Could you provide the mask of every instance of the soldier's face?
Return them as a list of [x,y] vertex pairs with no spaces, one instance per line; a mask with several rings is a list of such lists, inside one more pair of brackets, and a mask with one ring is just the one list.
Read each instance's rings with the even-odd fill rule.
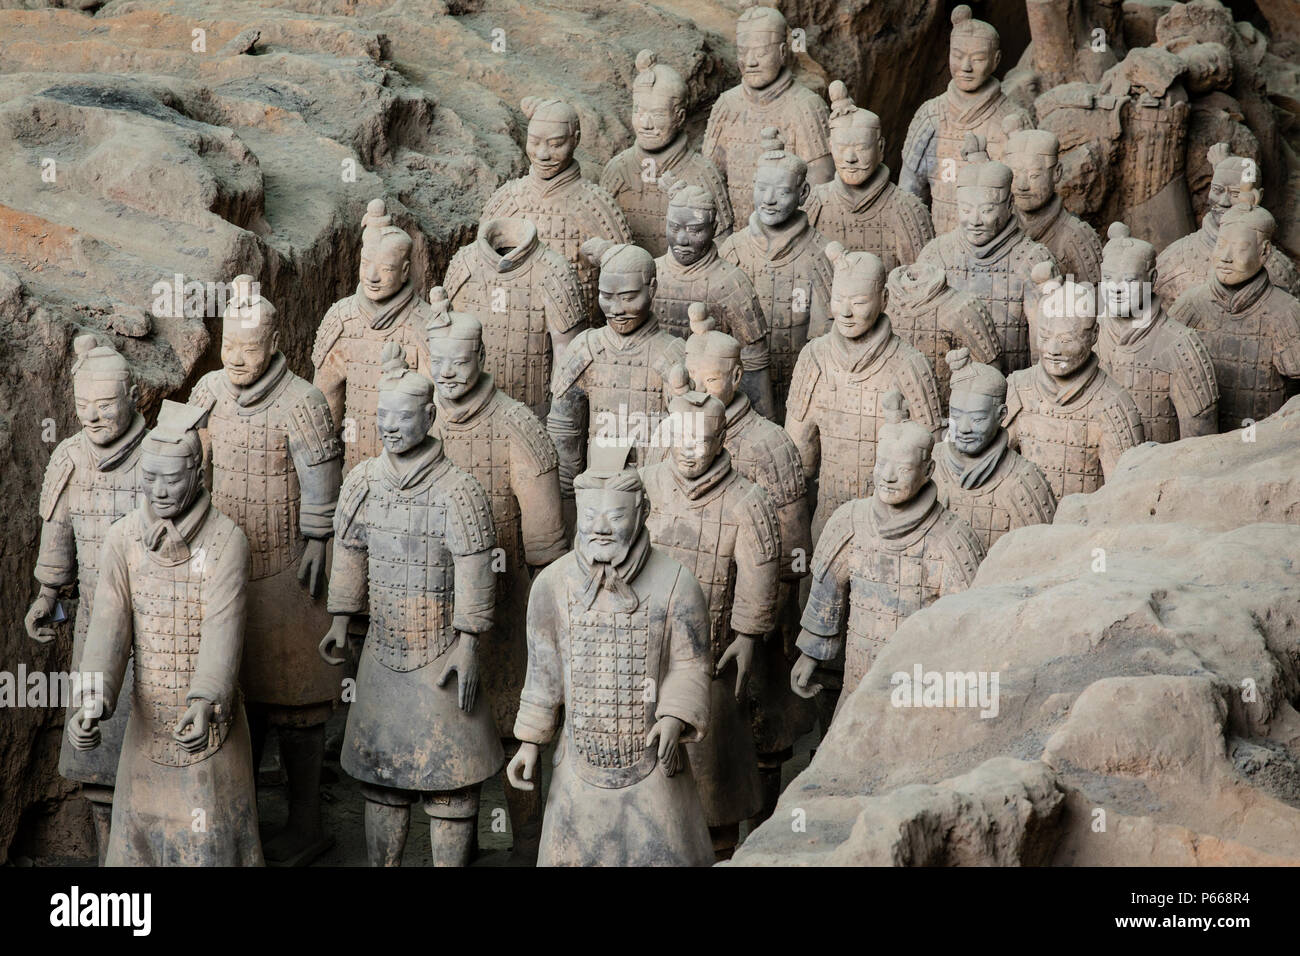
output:
[[574,154],[579,137],[576,131],[572,131],[566,122],[533,118],[528,125],[525,151],[534,171],[542,180],[548,180],[567,168]]
[[1066,377],[1079,369],[1091,358],[1093,346],[1096,340],[1097,329],[1093,316],[1066,315],[1054,317],[1041,317],[1038,323],[1037,336],[1041,364],[1048,373],[1056,377]]
[[256,382],[267,370],[278,348],[278,333],[262,323],[255,312],[243,317],[232,317],[224,320],[221,349],[221,359],[227,376],[231,383],[239,387],[245,387]]
[[703,391],[722,402],[724,406],[729,405],[735,397],[743,371],[738,361],[710,356],[691,356],[686,361],[688,375],[695,390]]
[[134,417],[135,410],[134,389],[127,381],[95,379],[85,374],[74,377],[73,385],[76,414],[88,438],[98,446],[106,446],[119,438],[126,432]]
[[673,459],[679,473],[687,479],[695,479],[704,474],[713,463],[722,448],[725,422],[700,412],[679,413],[674,423]]
[[1251,184],[1244,183],[1232,174],[1226,172],[1215,174],[1209,186],[1207,212],[1215,226],[1219,225],[1222,215],[1233,205],[1240,201],[1240,196],[1242,189]]
[[766,226],[779,226],[791,218],[808,195],[809,188],[803,176],[769,165],[763,165],[756,170],[753,199],[760,221]]
[[385,301],[397,293],[405,284],[409,275],[409,259],[401,246],[393,242],[381,242],[363,246],[361,254],[360,276],[363,292],[370,301]]
[[139,467],[140,485],[156,515],[161,518],[170,519],[182,514],[196,496],[201,485],[201,473],[198,462],[182,456],[158,455],[146,450],[142,453]]
[[1215,275],[1222,284],[1232,286],[1245,282],[1254,277],[1263,266],[1262,240],[1259,234],[1244,223],[1234,223],[1220,229],[1213,256]]
[[432,363],[432,372],[438,393],[445,399],[456,400],[468,393],[478,382],[482,371],[480,342],[476,341],[439,336],[430,338],[429,347]]
[[948,438],[959,452],[966,455],[977,455],[989,446],[999,432],[1000,424],[1007,411],[1006,405],[997,397],[980,394],[969,390],[954,390],[950,398]]
[[614,273],[606,270],[601,272],[598,282],[598,304],[608,323],[615,332],[621,335],[631,334],[643,324],[649,316],[655,284],[654,280],[647,281],[638,273]]
[[957,200],[959,224],[968,241],[977,246],[982,246],[997,236],[1007,224],[1011,215],[1011,203],[1003,190],[988,187],[964,186],[957,189]]
[[1000,61],[1000,50],[994,48],[987,39],[975,37],[952,37],[950,41],[949,67],[951,75],[957,87],[964,92],[973,92],[983,85],[993,74]]
[[580,490],[575,491],[578,546],[588,561],[617,564],[626,556],[643,523],[641,495],[633,491],[620,491],[604,488]]
[[[664,148],[678,135],[685,118],[685,111],[674,98],[655,92],[653,88],[649,90],[633,92],[633,125],[637,144],[641,149],[652,152]],[[656,179],[661,171],[650,170]]]
[[883,156],[884,138],[877,128],[854,125],[832,131],[830,141],[833,160],[840,179],[849,186],[859,186],[866,182],[878,168]]
[[420,397],[395,390],[379,392],[378,403],[378,427],[382,443],[389,453],[399,455],[418,447],[423,441],[432,426],[434,418],[434,406],[430,403],[424,403]]
[[846,338],[856,339],[867,333],[876,323],[882,310],[884,293],[883,276],[875,277],[865,276],[844,270],[836,270],[832,283],[830,308],[836,330]]
[[929,478],[933,468],[933,464],[928,454],[918,447],[907,442],[895,441],[885,441],[878,444],[873,476],[876,496],[884,503],[897,506],[905,503],[915,497]]
[[714,217],[705,211],[679,206],[670,205],[667,210],[666,233],[669,248],[675,260],[683,266],[690,266],[705,256],[713,242],[715,228]]
[[1130,255],[1113,254],[1104,258],[1101,264],[1101,281],[1098,286],[1099,300],[1107,315],[1117,318],[1139,318],[1147,315],[1151,306],[1154,274],[1145,259]]
[[772,83],[780,73],[788,55],[788,47],[783,39],[768,31],[756,30],[737,33],[737,50],[742,82],[750,89],[761,89]]
[[1055,195],[1056,182],[1059,177],[1059,167],[1054,157],[1031,153],[1018,153],[1006,156],[1004,160],[1013,172],[1012,198],[1017,208],[1023,212],[1032,212],[1045,206]]

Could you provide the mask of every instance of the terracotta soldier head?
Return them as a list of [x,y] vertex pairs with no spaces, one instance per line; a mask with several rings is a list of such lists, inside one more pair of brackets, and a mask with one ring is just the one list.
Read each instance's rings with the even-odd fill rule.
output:
[[1108,316],[1123,320],[1149,320],[1152,310],[1153,302],[1151,290],[1156,278],[1156,250],[1152,244],[1131,236],[1128,226],[1121,222],[1114,222],[1109,228],[1101,266],[1101,281],[1098,287],[1098,309]]
[[1040,209],[1052,200],[1062,176],[1062,167],[1059,161],[1059,140],[1055,133],[1045,130],[1024,128],[1023,117],[1018,114],[1013,114],[1005,118],[1003,125],[1008,136],[1003,151],[1005,162],[1013,173],[1012,196],[1016,208],[1027,213]]
[[171,519],[184,514],[203,488],[203,452],[198,429],[207,412],[195,406],[164,400],[155,426],[146,436],[143,442],[139,470],[141,487],[154,514],[160,519]]
[[521,100],[521,108],[528,121],[525,149],[533,174],[543,180],[551,179],[569,167],[580,140],[581,132],[578,114],[571,105],[558,99],[529,96]]
[[716,329],[716,319],[707,315],[704,303],[695,302],[688,307],[692,335],[686,340],[686,368],[691,387],[714,397],[724,406],[729,406],[734,399],[743,375],[740,342],[733,337]]
[[872,253],[846,251],[841,243],[833,241],[826,246],[826,255],[834,267],[830,300],[830,310],[835,329],[846,339],[859,339],[873,328],[884,309],[886,275],[883,263]]
[[670,66],[658,63],[656,52],[647,49],[639,52],[636,59],[637,75],[632,85],[633,126],[637,144],[645,152],[657,152],[674,141],[682,129],[686,118],[686,86],[680,74]]
[[410,277],[410,262],[413,243],[406,231],[392,224],[392,216],[386,212],[384,200],[375,199],[370,202],[364,219],[360,269],[361,288],[365,296],[373,302],[383,302],[393,297],[405,286]]
[[670,195],[666,216],[666,233],[669,252],[680,265],[689,266],[705,257],[714,242],[717,222],[717,206],[713,195],[706,189],[676,177],[670,172],[666,172],[659,178],[659,185]]
[[1220,43],[1207,42],[1188,45],[1177,50],[1178,57],[1187,65],[1183,81],[1191,93],[1202,94],[1217,90],[1226,90],[1232,83],[1234,70],[1232,56],[1227,47]]
[[762,132],[763,150],[756,168],[753,199],[760,222],[767,227],[779,227],[795,215],[811,193],[807,179],[808,166],[798,155],[785,151],[783,135],[777,127],[765,127]]
[[77,416],[88,439],[97,446],[109,446],[127,432],[134,420],[138,398],[138,387],[134,382],[127,362],[114,348],[93,334],[84,334],[74,340],[75,359],[72,369],[74,399]]
[[972,245],[983,246],[996,237],[1006,226],[1013,214],[1011,191],[1013,176],[1012,170],[1001,162],[990,160],[986,152],[986,137],[967,132],[962,152],[965,164],[958,174],[956,193],[959,223],[965,237]]
[[879,117],[873,112],[856,106],[843,82],[836,80],[830,84],[829,91],[831,106],[829,123],[831,150],[837,173],[842,182],[851,187],[861,186],[869,180],[883,160],[885,143]]
[[482,324],[470,314],[451,311],[445,291],[440,285],[432,290],[429,298],[435,316],[429,326],[429,348],[431,359],[431,372],[437,392],[443,399],[455,401],[463,397],[473,389],[481,377],[486,359],[482,336]]
[[581,250],[583,256],[600,270],[598,282],[598,304],[613,331],[621,335],[631,334],[641,327],[651,315],[651,308],[657,284],[657,272],[653,257],[646,250],[634,245],[614,242],[601,238],[592,238],[583,243]]
[[1096,299],[1092,286],[1060,278],[1051,262],[1045,261],[1034,266],[1031,276],[1038,287],[1039,313],[1037,324],[1037,341],[1042,368],[1054,378],[1065,378],[1085,365],[1092,356],[1092,350],[1097,338]]
[[736,35],[738,63],[740,67],[742,84],[752,90],[760,90],[771,84],[787,64],[789,59],[788,26],[784,17],[776,8],[761,5],[752,0],[742,0],[741,6],[745,8],[738,19]]
[[276,308],[268,301],[253,291],[254,281],[251,275],[239,275],[232,281],[232,294],[223,313],[221,357],[226,374],[231,383],[238,387],[246,387],[258,381],[269,367],[279,347],[279,334],[276,321]]
[[1207,157],[1213,169],[1213,174],[1208,193],[1207,214],[1215,225],[1219,224],[1225,212],[1240,201],[1243,189],[1252,189],[1262,200],[1262,188],[1260,170],[1253,160],[1232,155],[1230,146],[1226,143],[1217,143],[1207,151]]
[[378,385],[378,429],[383,446],[390,454],[401,456],[421,446],[432,426],[435,418],[434,383],[408,367],[403,348],[399,343],[389,342],[384,347],[382,355],[383,368]]
[[722,402],[705,392],[691,390],[676,396],[669,404],[669,412],[674,425],[672,459],[678,473],[688,479],[698,478],[708,471],[722,449],[725,435],[726,409]]
[[1000,371],[991,366],[971,361],[969,349],[964,347],[947,352],[945,360],[951,372],[951,394],[949,404],[948,440],[959,453],[975,458],[991,445],[1001,429],[1001,424],[1007,413],[1007,381]]
[[617,566],[625,559],[644,527],[649,511],[649,502],[641,477],[635,468],[626,467],[630,446],[592,444],[588,469],[574,478],[576,506],[576,550],[589,563]]
[[934,470],[934,464],[931,455],[934,445],[934,435],[922,425],[907,418],[906,402],[899,390],[892,390],[880,398],[885,420],[879,428],[873,477],[875,497],[884,504],[898,508],[915,498],[929,480]]
[[963,4],[955,7],[951,15],[952,29],[950,37],[949,66],[951,76],[958,89],[964,92],[972,92],[980,88],[994,73],[1000,62],[1000,36],[992,24],[973,18],[971,7]]
[[1271,242],[1276,226],[1273,216],[1265,209],[1257,205],[1260,194],[1253,190],[1245,189],[1240,193],[1240,201],[1221,215],[1219,232],[1213,256],[1214,276],[1225,286],[1238,286],[1254,278],[1261,270],[1271,249]]

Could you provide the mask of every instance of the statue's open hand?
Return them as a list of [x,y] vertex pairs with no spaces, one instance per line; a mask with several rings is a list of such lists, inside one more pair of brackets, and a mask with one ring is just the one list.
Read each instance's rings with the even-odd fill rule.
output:
[[525,791],[531,791],[535,789],[534,777],[538,764],[540,752],[540,747],[536,743],[524,742],[506,767],[507,780],[514,788]]
[[686,724],[677,717],[666,716],[656,722],[648,734],[646,744],[648,748],[658,747],[658,757],[664,773],[670,777],[676,774],[681,768],[680,737]]
[[722,654],[715,670],[715,676],[720,676],[728,663],[734,660],[736,664],[736,673],[735,696],[737,701],[742,701],[752,670],[756,639],[745,635],[737,635]]
[[47,643],[55,637],[55,631],[52,620],[57,602],[57,595],[48,593],[43,590],[40,595],[34,600],[25,618],[24,622],[27,633],[34,640],[40,643]]
[[[319,654],[325,662],[332,665],[342,665],[346,659],[344,655],[347,644],[347,636],[348,618],[336,615],[329,630],[318,646]],[[339,657],[332,656],[331,651],[339,651]]]
[[174,728],[173,737],[182,748],[190,753],[199,753],[207,747],[212,716],[212,702],[197,697],[189,706]]
[[314,598],[319,596],[325,575],[326,559],[326,541],[318,539],[307,539],[305,549],[300,564],[298,575],[298,581],[307,588],[310,595]]
[[810,683],[819,662],[806,654],[802,654],[791,669],[791,689],[799,696],[806,699],[810,699],[816,696],[822,689],[822,685],[818,683]]
[[437,681],[437,687],[443,687],[453,671],[457,674],[458,681],[457,692],[458,705],[461,710],[468,713],[473,710],[476,698],[478,685],[478,669],[476,647],[476,639],[473,635],[462,633],[455,649],[444,666]]

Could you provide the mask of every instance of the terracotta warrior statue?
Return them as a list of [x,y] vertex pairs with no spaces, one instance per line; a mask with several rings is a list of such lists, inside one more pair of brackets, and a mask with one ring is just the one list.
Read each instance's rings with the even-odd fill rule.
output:
[[335,303],[328,310],[317,332],[311,358],[315,369],[314,385],[326,396],[335,425],[340,429],[344,446],[344,474],[361,461],[378,455],[382,449],[375,416],[380,354],[387,342],[401,343],[414,369],[428,369],[428,357],[424,331],[432,313],[416,292],[415,284],[410,274],[412,239],[404,230],[393,225],[381,199],[371,200],[364,222],[359,283],[356,293]]
[[332,846],[321,820],[320,789],[325,724],[340,693],[340,681],[315,651],[319,635],[329,624],[323,593],[327,548],[340,487],[343,450],[325,397],[315,386],[291,372],[279,345],[278,315],[272,303],[251,291],[252,276],[238,276],[223,318],[221,354],[224,368],[204,375],[190,394],[189,404],[208,410],[207,428],[200,432],[210,464],[213,505],[243,530],[251,552],[251,569],[246,590],[247,619],[240,680],[252,731],[254,763],[258,764],[269,725],[275,727],[289,784],[289,819],[283,830],[266,841],[265,855],[272,864],[305,865]]
[[688,146],[686,123],[687,87],[679,72],[669,65],[660,63],[654,50],[640,50],[636,59],[637,74],[632,86],[632,107],[635,144],[612,158],[604,169],[600,184],[617,202],[627,219],[633,242],[660,258],[668,251],[663,226],[669,198],[657,185],[667,173],[704,191],[713,200],[715,234],[720,239],[731,233],[733,220],[726,185],[713,163]]
[[[63,619],[60,594],[76,585],[80,603],[74,632],[71,665],[74,674],[84,671],[81,665],[101,565],[100,551],[109,527],[141,503],[137,468],[146,425],[136,406],[139,393],[126,359],[92,333],[74,339],[75,359],[72,370],[75,411],[83,429],[58,445],[49,460],[39,502],[42,530],[34,578],[42,585],[24,620],[28,635],[43,644],[56,638],[55,624]],[[66,737],[60,754],[59,773],[79,785],[90,804],[101,865],[108,847],[114,784],[132,689],[132,668],[126,663],[117,715],[101,721],[101,745],[92,752],[79,751]]]
[[886,288],[890,320],[894,331],[904,340],[919,349],[936,375],[941,408],[946,407],[950,392],[949,371],[943,357],[954,348],[966,348],[977,361],[1000,365],[1002,343],[990,312],[982,300],[971,293],[950,288],[943,268],[932,261],[896,267],[888,276]]
[[869,253],[846,252],[838,242],[829,244],[827,258],[834,266],[831,332],[809,342],[800,355],[792,380],[786,428],[800,453],[807,480],[819,479],[812,533],[815,542],[832,513],[845,502],[869,495],[876,458],[877,431],[883,420],[882,398],[891,390],[901,390],[917,413],[914,424],[939,432],[942,414],[936,379],[924,355],[894,333],[889,315],[885,313],[885,273],[879,258]]
[[583,292],[574,269],[564,257],[539,239],[537,228],[528,218],[500,218],[481,221],[475,243],[461,248],[452,258],[442,282],[452,308],[479,316],[484,328],[485,366],[501,390],[543,419],[549,410],[551,376],[572,339],[588,325]]
[[1002,421],[1006,414],[1007,381],[1000,371],[990,365],[971,361],[968,349],[955,349],[946,356],[952,383],[947,439],[936,447],[933,456],[936,463],[934,478],[940,502],[970,526],[986,552],[1008,531],[1033,524],[1052,523],[1057,501],[1041,468],[1011,449]]
[[956,201],[960,224],[950,232],[942,233],[926,246],[917,262],[937,264],[944,269],[950,288],[971,293],[983,300],[992,315],[1000,339],[1003,369],[1009,371],[1024,368],[1030,364],[1029,329],[1026,313],[1034,294],[1034,285],[1029,275],[1037,262],[1055,263],[1048,249],[1025,234],[1011,202],[1012,170],[1002,163],[988,159],[983,140],[971,134],[963,147],[967,161],[957,178]]
[[1155,246],[1130,236],[1127,225],[1116,222],[1110,228],[1102,264],[1102,280],[1098,289],[1098,336],[1094,349],[1102,369],[1130,394],[1140,409],[1145,440],[1166,443],[1183,438],[1218,433],[1218,391],[1212,359],[1197,333],[1167,315],[1162,298],[1150,291],[1158,282]]
[[1066,209],[1055,188],[1062,175],[1057,135],[1051,131],[1025,128],[1020,125],[1024,117],[1013,115],[1007,117],[1004,124],[1007,137],[1003,150],[1004,160],[1013,173],[1012,194],[1017,218],[1028,237],[1048,248],[1063,275],[1081,282],[1097,282],[1100,276],[1102,245],[1093,227]]
[[764,149],[752,184],[756,210],[748,217],[748,225],[734,233],[718,247],[723,258],[739,266],[752,281],[768,321],[772,379],[777,417],[783,416],[789,378],[800,351],[808,340],[824,333],[829,325],[830,267],[824,253],[828,241],[809,222],[807,214],[798,207],[808,198],[807,166],[800,157],[786,150],[779,131],[772,127],[763,130]]
[[499,771],[505,760],[489,702],[479,688],[479,640],[491,636],[497,585],[491,563],[496,542],[490,502],[479,482],[448,460],[440,440],[429,435],[435,416],[433,382],[408,368],[398,343],[385,345],[377,414],[385,451],[355,468],[344,482],[335,519],[335,553],[327,606],[335,620],[320,644],[320,654],[331,664],[342,664],[349,619],[369,608],[369,626],[357,670],[356,696],[349,711],[340,760],[343,769],[360,783],[364,797],[367,855],[371,866],[400,866],[409,826],[411,805],[419,800],[429,816],[433,865],[467,866],[474,847],[481,783]]
[[742,342],[743,373],[741,387],[761,414],[770,418],[774,413],[768,323],[750,277],[738,266],[720,256],[716,240],[716,200],[708,191],[667,174],[659,182],[669,196],[666,218],[667,252],[656,259],[657,286],[652,309],[662,329],[683,338],[690,334],[689,308],[695,302],[702,302],[720,330]]
[[991,158],[1000,160],[1006,135],[1002,124],[1007,115],[1021,115],[1026,126],[1032,125],[1027,114],[1005,96],[994,74],[1001,60],[1000,37],[993,25],[973,18],[971,8],[964,4],[953,8],[948,64],[952,78],[945,93],[926,101],[912,118],[903,147],[899,186],[929,203],[935,234],[941,235],[959,227],[956,191],[959,175],[970,160],[964,154],[964,143],[970,133],[984,137]]
[[[652,543],[689,569],[704,588],[709,610],[714,679],[710,691],[710,734],[706,740],[687,748],[718,859],[729,859],[739,840],[739,824],[761,810],[757,759],[752,734],[747,687],[757,647],[777,625],[781,546],[777,512],[765,492],[734,469],[724,443],[726,408],[719,400],[703,392],[687,391],[670,402],[673,435],[671,457],[641,471],[650,507],[647,525]],[[735,664],[735,678],[726,673]]]
[[530,173],[500,186],[485,206],[481,219],[524,218],[535,224],[540,240],[564,257],[573,266],[582,289],[585,314],[592,319],[597,319],[597,269],[580,254],[580,245],[591,236],[626,244],[633,240],[628,224],[616,201],[603,187],[582,178],[580,167],[574,154],[582,136],[577,111],[569,104],[557,99],[532,96],[523,98],[521,108],[528,122],[525,150],[530,163]]
[[543,825],[539,865],[708,866],[715,860],[698,788],[682,746],[708,739],[712,666],[709,606],[694,575],[654,544],[645,526],[649,505],[641,477],[625,465],[627,448],[597,444],[592,450],[591,468],[574,479],[579,515],[574,549],[541,571],[530,594],[527,619],[528,669],[514,731],[522,746],[506,768],[511,786],[530,791],[539,783],[541,749],[559,736]]
[[691,313],[692,334],[686,343],[686,368],[689,387],[719,399],[726,411],[723,445],[736,472],[764,490],[776,511],[781,545],[781,588],[777,614],[782,623],[757,646],[749,683],[752,727],[757,755],[762,804],[755,823],[770,817],[781,791],[781,766],[793,756],[794,743],[813,726],[817,712],[789,690],[787,674],[794,658],[793,641],[797,633],[797,583],[805,576],[812,547],[805,476],[798,449],[784,428],[759,414],[739,385],[743,375],[743,349],[736,339],[719,330],[703,304],[694,304]]
[[830,143],[837,175],[828,182],[813,186],[805,209],[811,223],[828,240],[841,241],[847,248],[877,254],[888,271],[914,262],[924,246],[935,237],[927,208],[915,195],[890,183],[890,170],[883,162],[885,144],[880,119],[875,113],[856,106],[843,81],[831,82]]
[[[525,625],[528,590],[532,575],[568,551],[562,512],[556,451],[541,421],[525,406],[507,396],[484,366],[483,328],[476,318],[456,311],[437,315],[429,333],[438,412],[434,428],[450,461],[477,480],[488,494],[500,554],[497,567],[496,634],[482,647],[480,675],[489,698],[498,733],[508,757],[519,749],[513,731],[527,664]],[[536,860],[541,818],[540,795],[506,787],[515,857],[531,864]]]
[[1094,288],[1055,277],[1051,263],[1039,263],[1034,270],[1041,306],[1036,333],[1041,357],[1035,366],[1012,373],[1008,378],[1008,412],[1005,420],[1011,447],[1042,468],[1058,502],[1067,494],[1090,493],[1100,487],[1114,468],[1122,452],[1145,441],[1140,412],[1132,397],[1102,369],[1092,350],[1098,337]]
[[565,499],[572,500],[573,477],[585,468],[589,444],[630,443],[645,451],[650,446],[668,402],[667,377],[670,369],[685,358],[682,340],[660,329],[651,309],[656,292],[656,265],[650,254],[640,247],[593,238],[582,249],[599,268],[599,302],[608,324],[582,332],[571,345],[553,380],[553,400],[546,427],[558,453],[561,489]]
[[119,710],[127,662],[134,658],[135,680],[116,783],[106,866],[262,866],[249,730],[238,682],[244,630],[246,588],[250,566],[249,544],[237,524],[214,507],[203,483],[203,451],[198,429],[205,410],[164,400],[155,428],[144,439],[138,468],[144,502],[108,528],[100,556],[100,573],[81,667],[83,672],[103,675],[103,697],[84,697],[81,709],[68,722],[67,733],[77,750],[94,750],[101,742],[100,722]]
[[1266,267],[1276,223],[1272,215],[1258,204],[1259,196],[1253,190],[1243,190],[1240,202],[1222,215],[1213,260],[1213,270],[1205,282],[1184,292],[1170,309],[1170,317],[1194,329],[1210,354],[1219,391],[1218,415],[1220,432],[1233,430],[1264,418],[1278,410],[1290,396],[1297,393],[1300,376],[1300,301],[1272,282]]
[[741,84],[721,94],[711,109],[701,151],[725,178],[737,229],[747,222],[759,201],[752,188],[760,155],[769,149],[767,128],[776,128],[791,152],[805,163],[809,183],[827,183],[835,173],[828,137],[828,109],[821,96],[795,81],[791,68],[790,34],[786,20],[776,8],[757,4],[754,0],[742,0],[736,35]]
[[[1186,291],[1204,282],[1212,272],[1215,248],[1223,215],[1241,200],[1242,190],[1254,189],[1262,198],[1261,172],[1253,160],[1231,155],[1228,143],[1218,143],[1207,151],[1214,175],[1209,186],[1207,208],[1200,229],[1170,244],[1157,256],[1155,293],[1165,302],[1172,304]],[[1294,296],[1300,296],[1300,272],[1285,252],[1271,243],[1264,263],[1271,283]]]
[[802,697],[816,697],[835,677],[822,666],[844,654],[843,699],[860,683],[881,648],[907,617],[947,594],[963,591],[970,585],[986,551],[968,524],[941,504],[932,478],[934,436],[929,428],[907,419],[906,402],[897,390],[882,399],[887,419],[881,426],[872,495],[844,503],[836,509],[817,544],[812,563],[812,584],[797,645],[802,655],[791,670],[791,688]]

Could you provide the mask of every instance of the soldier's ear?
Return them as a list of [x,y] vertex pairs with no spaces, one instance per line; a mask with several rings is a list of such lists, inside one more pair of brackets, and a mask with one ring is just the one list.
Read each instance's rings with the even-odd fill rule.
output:
[[578,146],[581,140],[581,126],[579,125],[573,130],[572,137],[573,144],[575,148]]
[[1006,403],[1002,403],[997,409],[996,416],[999,423],[1005,422],[1009,410]]
[[799,205],[801,206],[805,204],[810,194],[810,186],[805,177],[805,180],[802,186],[800,193]]
[[279,347],[280,333],[278,329],[277,329],[272,332],[269,343],[269,348],[271,352],[277,351]]
[[779,50],[779,54],[780,60],[784,63],[788,61],[790,54],[790,48],[788,42],[781,42]]
[[408,254],[404,259],[402,265],[402,281],[404,282],[409,278],[410,266],[410,255]]
[[744,370],[742,364],[738,361],[733,369],[732,376],[732,385],[738,387],[742,379]]
[[1266,260],[1272,248],[1271,240],[1265,238],[1261,238],[1260,245],[1260,256],[1261,260]]
[[992,59],[992,71],[996,71],[1001,61],[1001,51],[1000,48],[994,51]]
[[1053,170],[1053,185],[1059,185],[1063,175],[1063,167],[1062,163],[1058,161]]
[[139,398],[139,387],[137,383],[132,382],[127,389],[127,397],[133,409],[138,406]]
[[653,299],[656,293],[657,287],[657,278],[651,278],[647,284],[648,293],[651,299]]
[[925,465],[925,475],[927,479],[931,478],[934,471],[935,465],[933,457],[927,457]]
[[685,123],[686,119],[686,109],[680,104],[674,108],[673,113],[675,124],[678,128],[682,127]]

